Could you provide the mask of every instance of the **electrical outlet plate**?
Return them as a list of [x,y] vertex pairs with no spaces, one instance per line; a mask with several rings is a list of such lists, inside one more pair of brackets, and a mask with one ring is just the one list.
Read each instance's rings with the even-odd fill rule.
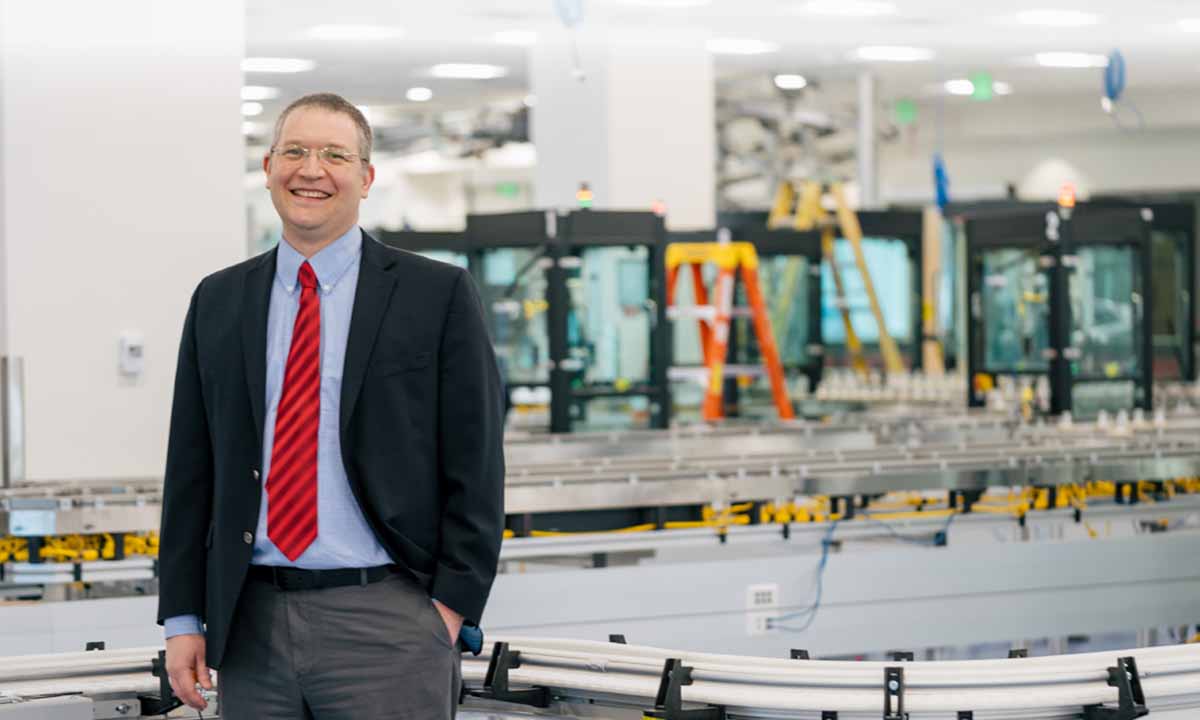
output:
[[768,583],[746,586],[746,602],[747,634],[751,636],[765,635],[769,632],[768,619],[778,614],[778,609],[780,605],[780,590],[778,584]]

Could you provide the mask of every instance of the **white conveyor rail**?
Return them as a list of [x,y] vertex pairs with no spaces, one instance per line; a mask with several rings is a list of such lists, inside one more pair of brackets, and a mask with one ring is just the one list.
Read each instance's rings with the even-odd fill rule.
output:
[[[1109,685],[1109,668],[1117,667],[1119,658],[1134,657],[1151,718],[1158,711],[1193,709],[1182,717],[1200,717],[1200,644],[1100,653],[986,661],[916,662],[899,663],[786,660],[696,653],[598,642],[515,637],[498,639],[520,654],[519,665],[508,677],[513,686],[542,686],[558,699],[621,698],[632,704],[652,707],[666,660],[676,658],[692,670],[693,684],[681,688],[682,701],[724,707],[731,716],[821,717],[821,712],[837,712],[840,718],[881,718],[886,668],[903,667],[904,710],[912,720],[952,718],[969,711],[977,719],[1078,718],[1086,706],[1106,704],[1116,708],[1119,690]],[[470,685],[480,686],[484,678],[490,653],[464,662],[464,676]]]

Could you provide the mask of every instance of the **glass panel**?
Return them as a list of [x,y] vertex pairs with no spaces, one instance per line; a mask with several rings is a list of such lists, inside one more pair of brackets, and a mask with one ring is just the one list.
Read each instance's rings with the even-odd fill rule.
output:
[[[909,258],[907,246],[902,240],[882,238],[863,238],[863,251],[868,269],[883,313],[886,326],[893,339],[900,343],[911,343],[914,337],[914,321],[912,309],[913,280],[915,271]],[[878,343],[879,331],[865,291],[865,287],[849,242],[839,238],[835,244],[834,252],[850,311],[852,325],[860,340],[865,343]],[[845,345],[846,334],[838,303],[837,288],[829,262],[822,262],[822,334],[826,344]]]
[[546,284],[544,271],[536,265],[541,253],[532,249],[497,248],[485,251],[482,260],[481,292],[483,303],[489,314],[493,339],[501,372],[509,384],[549,382],[549,343],[546,316]]
[[1082,247],[1078,252],[1078,264],[1070,278],[1070,293],[1072,313],[1072,346],[1080,350],[1081,357],[1071,365],[1075,377],[1100,378],[1137,377],[1140,372],[1141,347],[1138,341],[1142,301],[1134,282],[1139,262],[1135,248],[1127,246]]
[[647,247],[602,247],[583,249],[580,267],[567,270],[567,284],[572,304],[568,319],[568,344],[570,355],[584,362],[584,383],[589,384],[617,384],[643,382],[649,379],[650,334],[653,321],[653,307],[649,301],[649,252]]
[[648,429],[650,425],[650,399],[644,396],[617,397],[599,398],[577,402],[573,409],[572,430],[578,432],[636,429]]
[[424,251],[417,251],[417,253],[425,257],[442,262],[454,265],[464,269],[468,269],[468,258],[466,254],[462,253],[445,250],[428,250]]
[[1081,381],[1072,384],[1072,413],[1076,418],[1093,420],[1102,410],[1112,413],[1122,410],[1127,411],[1136,406],[1136,382],[1130,381]]
[[1048,370],[1049,364],[1044,352],[1049,346],[1049,292],[1046,275],[1040,269],[1038,251],[1030,249],[996,249],[982,253],[982,300],[983,370],[993,372],[1011,371],[1024,372]]
[[1153,374],[1156,379],[1181,379],[1184,373],[1185,353],[1187,338],[1187,311],[1191,290],[1187,283],[1184,247],[1188,240],[1187,233],[1154,231],[1152,235],[1152,277],[1150,283],[1152,323],[1154,355],[1153,362]]
[[[800,256],[773,256],[760,259],[759,278],[776,342],[784,367],[802,367],[808,364],[809,358],[807,350],[810,332],[809,314],[810,264],[807,257]],[[750,362],[759,362],[757,343],[751,330]],[[744,324],[750,325],[747,319]]]

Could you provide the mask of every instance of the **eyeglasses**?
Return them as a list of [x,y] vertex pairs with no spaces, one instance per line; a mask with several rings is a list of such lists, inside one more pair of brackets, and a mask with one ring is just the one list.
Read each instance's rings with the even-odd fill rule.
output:
[[[345,167],[360,159],[366,163],[366,159],[357,154],[339,147],[331,146],[326,146],[315,151],[319,160],[324,164],[331,167]],[[289,164],[300,164],[306,162],[313,149],[300,145],[293,144],[277,148],[272,148],[269,152]]]

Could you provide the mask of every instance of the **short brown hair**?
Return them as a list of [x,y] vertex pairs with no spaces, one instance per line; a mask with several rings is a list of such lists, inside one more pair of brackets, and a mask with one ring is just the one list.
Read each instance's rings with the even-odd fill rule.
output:
[[362,160],[369,161],[373,143],[372,130],[365,116],[357,107],[339,95],[332,93],[316,93],[303,96],[289,104],[280,115],[275,124],[271,146],[275,147],[279,141],[283,125],[286,119],[294,110],[305,107],[315,107],[336,113],[344,114],[350,117],[357,127],[359,138],[359,153]]

